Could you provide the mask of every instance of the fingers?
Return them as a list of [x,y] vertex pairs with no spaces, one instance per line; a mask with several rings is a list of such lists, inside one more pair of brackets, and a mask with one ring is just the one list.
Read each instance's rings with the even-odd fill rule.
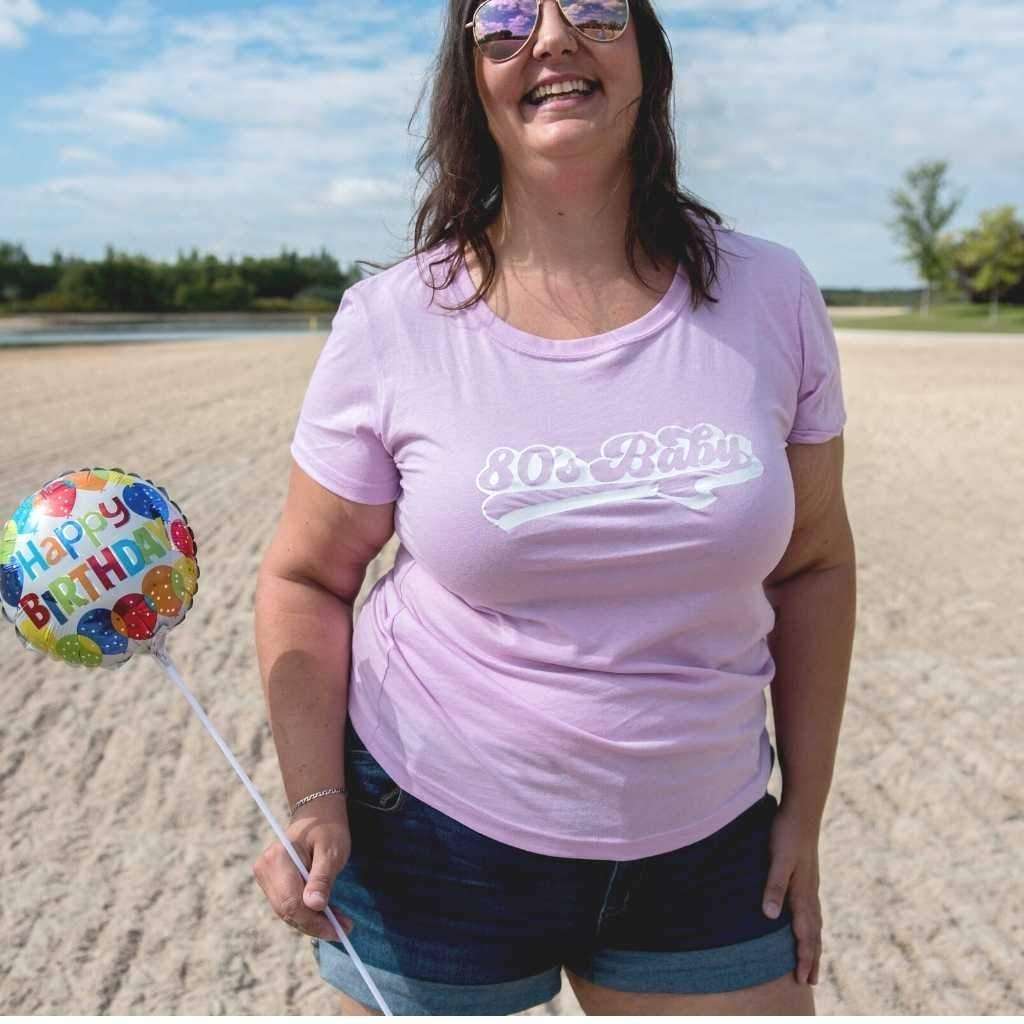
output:
[[[338,935],[332,923],[323,912],[314,911],[305,906],[301,897],[302,888],[298,886],[280,896],[272,890],[267,892],[268,900],[277,916],[293,929],[304,934],[333,941],[338,941]],[[331,910],[347,935],[352,933],[354,922],[345,914],[340,906],[331,903]]]
[[[320,910],[310,908],[305,901],[305,895],[311,888],[310,884],[305,884],[281,844],[276,842],[264,850],[253,866],[253,873],[275,914],[293,929],[310,936],[338,941],[339,937],[332,923],[323,911],[326,901],[321,906]],[[331,903],[331,909],[346,934],[350,934],[355,925],[339,906]],[[333,881],[333,875],[328,882],[322,868],[317,883],[317,891],[330,892]],[[309,863],[309,853],[293,840],[293,845],[304,863]],[[310,871],[310,883],[315,878]]]
[[331,889],[343,857],[342,851],[338,848],[324,843],[315,845],[313,852],[313,860],[303,894],[305,905],[319,912],[326,906]]
[[[293,891],[283,897],[278,912],[282,920],[294,929],[308,935],[338,942],[338,936],[333,926],[324,913],[311,911],[303,904],[298,891]],[[330,907],[346,934],[350,934],[354,926],[352,921],[335,904]]]
[[796,941],[797,965],[793,974],[798,984],[817,984],[822,947],[821,939],[822,923],[818,891],[819,883],[816,840],[809,843],[796,818],[784,816],[780,809],[773,823],[770,848],[771,860],[762,902],[763,912],[772,919],[778,918],[787,900],[792,916],[792,928]]
[[[791,892],[790,901],[793,918],[792,928],[797,941],[797,966],[795,970],[796,980],[801,984],[817,984],[819,966],[822,950],[821,935],[822,925],[820,912],[816,900],[806,900]],[[787,886],[770,880],[765,890],[763,909],[767,916],[774,918],[778,917],[786,895]]]
[[769,918],[776,919],[781,912],[793,867],[782,858],[776,857],[772,862],[763,897],[763,911]]
[[793,930],[797,940],[797,957],[796,980],[802,984],[817,984],[820,961],[822,953],[822,923],[820,911],[816,900],[798,900],[793,900]]
[[794,883],[794,868],[782,858],[778,856],[772,863],[763,898],[763,912],[772,919],[779,917],[788,890],[793,918],[793,931],[797,941],[797,966],[795,970],[796,980],[801,984],[817,984],[822,947],[821,938],[822,924],[820,908],[816,895],[816,881],[814,886],[815,896],[804,896],[801,890],[806,886]]

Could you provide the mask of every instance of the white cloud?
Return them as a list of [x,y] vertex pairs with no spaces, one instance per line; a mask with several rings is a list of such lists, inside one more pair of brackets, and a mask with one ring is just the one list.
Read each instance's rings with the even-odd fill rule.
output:
[[[94,255],[107,241],[171,257],[178,246],[225,244],[243,252],[275,251],[283,244],[330,248],[344,260],[358,256],[385,259],[402,246],[413,207],[414,160],[423,125],[407,126],[443,22],[440,6],[407,22],[389,5],[353,9],[324,4],[294,9],[271,5],[207,16],[166,16],[139,4],[122,4],[102,25],[112,39],[118,24],[128,33],[127,10],[149,11],[149,31],[158,48],[124,51],[109,71],[40,98],[17,113],[22,131],[60,134],[62,168],[50,179],[14,191],[12,231],[47,252],[55,245]],[[971,187],[961,219],[973,220],[979,206],[1024,201],[1024,142],[1014,114],[1024,91],[1019,68],[1024,35],[1018,0],[858,0],[857,5],[816,0],[655,0],[673,41],[682,183],[738,227],[795,246],[824,285],[911,283],[887,232],[888,194],[909,165],[925,157],[948,157],[953,181]],[[91,164],[89,154],[103,154],[106,165]]]
[[150,0],[123,0],[107,18],[86,10],[74,8],[62,12],[60,18],[54,21],[52,29],[60,35],[87,36],[92,41],[105,37],[126,40],[134,40],[145,35],[149,28],[154,12]]
[[44,14],[36,0],[0,0],[0,48],[19,48],[26,42],[25,29],[44,20]]
[[383,203],[398,203],[406,199],[410,193],[409,186],[399,181],[376,178],[347,178],[337,180],[331,183],[327,191],[327,199],[332,205],[344,208],[364,208],[368,205]]
[[804,5],[797,0],[655,0],[654,6],[659,16],[664,19],[666,15],[677,13],[696,14],[760,11],[774,10],[780,13],[791,13]]
[[110,159],[87,147],[71,146],[61,146],[58,151],[58,159],[63,163],[88,163],[97,164],[102,163],[111,164]]
[[[1005,183],[1004,202],[1024,202],[1024,136],[1012,128],[1024,90],[1019,55],[1024,47],[1024,24],[1018,4],[992,0],[860,0],[854,5],[788,1],[764,11],[771,28],[755,17],[752,32],[716,26],[671,30],[676,80],[678,137],[690,187],[743,228],[794,245],[830,284],[908,280],[884,223],[891,214],[889,195],[908,166],[924,158],[948,158],[951,181],[970,187],[958,222],[970,222],[988,199],[977,184],[1000,179]],[[701,5],[693,0],[663,1],[658,8],[691,9]],[[719,9],[760,9],[766,5],[724,0]]]
[[[56,131],[115,145],[125,141],[164,141],[176,122],[218,125],[232,135],[250,128],[323,133],[338,116],[348,114],[361,126],[368,120],[397,122],[396,112],[414,101],[410,82],[420,80],[427,61],[404,52],[400,40],[380,31],[356,40],[332,39],[294,11],[280,11],[251,18],[214,16],[171,22],[166,33],[170,41],[161,52],[126,67],[124,61],[97,81],[37,99],[20,124],[27,131]],[[271,52],[249,50],[256,43],[271,46]],[[118,133],[119,128],[129,128],[127,140]],[[307,153],[315,140],[307,134]]]
[[[85,254],[101,252],[104,243],[140,247],[156,256],[173,256],[175,249],[217,238],[242,252],[277,251],[281,244],[330,248],[342,258],[371,257],[401,246],[411,210],[412,182],[409,170],[418,143],[406,128],[430,55],[412,53],[394,12],[372,8],[356,13],[326,7],[318,12],[263,8],[246,15],[194,17],[163,22],[153,37],[167,40],[158,51],[116,61],[112,69],[88,83],[36,98],[19,116],[21,131],[61,136],[68,170],[76,158],[83,173],[63,173],[19,190],[14,218],[4,229],[19,236],[42,236],[44,253],[53,245],[52,230],[65,248]],[[115,165],[90,174],[82,153],[106,153]],[[139,169],[140,158],[160,165],[154,169]],[[412,30],[422,39],[425,27],[419,19]]]
[[181,133],[181,126],[172,119],[162,114],[140,109],[127,94],[115,97],[99,89],[90,97],[84,94],[76,94],[46,97],[39,100],[36,106],[41,118],[29,126],[33,132],[58,134],[63,137],[74,136],[89,140],[96,147],[109,148],[130,145],[163,143]]

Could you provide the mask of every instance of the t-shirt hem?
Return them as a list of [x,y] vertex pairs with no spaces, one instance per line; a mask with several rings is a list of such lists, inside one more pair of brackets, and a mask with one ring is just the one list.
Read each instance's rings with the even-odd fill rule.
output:
[[368,723],[362,725],[350,711],[352,722],[368,750],[399,787],[416,798],[483,835],[516,848],[544,855],[579,859],[630,860],[659,855],[697,842],[715,833],[761,799],[767,790],[768,776],[758,777],[715,813],[694,824],[636,839],[629,839],[559,836],[524,828],[483,813],[480,808],[431,785],[428,779],[410,777],[402,766],[389,764],[370,748],[374,728]]
[[338,473],[336,469],[330,468],[293,442],[290,448],[290,452],[298,465],[315,480],[333,493],[353,501],[369,504],[385,504],[397,499],[402,490],[390,484],[376,484],[355,480]]
[[787,444],[795,441],[799,444],[815,444],[821,441],[825,441],[832,437],[837,437],[844,431],[841,426],[838,430],[795,430],[785,439]]
[[839,435],[842,431],[845,424],[840,424],[839,426],[829,429],[811,429],[795,430],[790,433],[787,438],[787,443],[793,442],[800,443],[816,443],[823,442]]

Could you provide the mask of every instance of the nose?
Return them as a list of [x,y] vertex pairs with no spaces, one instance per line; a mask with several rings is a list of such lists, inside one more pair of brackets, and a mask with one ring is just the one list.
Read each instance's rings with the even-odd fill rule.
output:
[[557,0],[539,0],[538,23],[533,48],[534,58],[553,52],[565,53],[574,52],[577,46],[574,31],[565,19]]

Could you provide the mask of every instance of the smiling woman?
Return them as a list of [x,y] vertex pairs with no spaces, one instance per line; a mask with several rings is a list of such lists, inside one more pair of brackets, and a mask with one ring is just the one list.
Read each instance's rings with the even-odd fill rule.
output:
[[[313,937],[320,976],[340,990],[345,1014],[371,1013],[374,996],[320,912],[327,899],[355,922],[352,944],[393,1013],[511,1014],[556,995],[564,971],[587,1014],[812,1013],[821,952],[817,839],[833,763],[852,637],[853,551],[841,490],[844,407],[837,346],[819,288],[793,249],[722,227],[722,218],[678,188],[671,119],[672,65],[664,32],[647,0],[450,0],[441,50],[433,68],[430,126],[416,166],[429,187],[415,218],[413,253],[346,290],[307,389],[291,446],[293,480],[257,593],[257,645],[279,761],[289,800],[316,793],[289,828],[313,865],[305,889],[279,844],[265,851],[256,874],[279,916]],[[395,530],[401,542],[394,565],[370,590],[354,627],[350,613],[367,566]],[[781,804],[766,788],[776,759],[766,720],[765,687],[772,686],[783,786]]]
[[[717,254],[714,227],[723,219],[677,184],[677,153],[671,114],[673,75],[669,44],[663,28],[647,2],[565,3],[564,11],[554,0],[490,0],[482,5],[472,1],[452,4],[430,81],[430,126],[415,167],[429,188],[414,221],[414,253],[421,256],[449,239],[458,243],[443,261],[448,270],[441,288],[448,287],[468,255],[480,268],[481,283],[466,305],[487,297],[496,285],[496,252],[491,236],[503,213],[507,219],[518,179],[513,163],[530,155],[518,135],[519,126],[542,115],[546,124],[557,111],[589,117],[591,137],[605,154],[601,167],[593,165],[591,152],[570,163],[561,159],[554,183],[577,190],[587,178],[598,202],[614,193],[618,205],[627,208],[626,236],[614,247],[617,277],[626,266],[632,275],[682,264],[689,282],[692,308],[711,300]],[[560,24],[579,41],[574,65],[550,52],[544,60],[530,59],[526,42]],[[526,98],[539,86],[579,78],[597,85],[588,100],[549,100],[539,107]],[[503,35],[512,43],[487,42],[485,37]]]

